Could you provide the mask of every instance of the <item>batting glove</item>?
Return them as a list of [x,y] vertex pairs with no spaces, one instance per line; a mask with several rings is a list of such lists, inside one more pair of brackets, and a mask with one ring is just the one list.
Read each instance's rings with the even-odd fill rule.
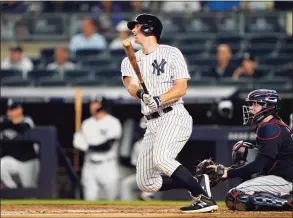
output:
[[139,89],[136,94],[145,104],[150,104],[152,99],[152,96],[148,94],[147,94],[141,89]]
[[160,107],[162,103],[160,96],[151,96],[151,100],[150,103],[147,104],[147,106],[151,109],[156,109]]

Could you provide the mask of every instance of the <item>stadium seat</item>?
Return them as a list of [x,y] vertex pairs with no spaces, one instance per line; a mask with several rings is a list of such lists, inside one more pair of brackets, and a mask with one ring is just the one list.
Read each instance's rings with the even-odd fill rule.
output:
[[178,43],[183,46],[183,45],[188,46],[201,46],[199,47],[205,46],[206,42],[211,39],[208,37],[196,37],[193,35],[188,35],[184,37],[180,37],[182,38],[178,39]]
[[122,86],[123,84],[121,77],[122,76],[115,76],[111,77],[111,79],[103,78],[101,79],[103,80],[105,85],[110,86]]
[[283,88],[287,88],[285,87],[289,86],[292,81],[288,80],[288,78],[284,77],[274,77],[270,79],[264,79],[254,80],[253,83],[253,88],[267,88],[272,89],[270,88],[274,87],[274,89]]
[[48,77],[46,78],[42,78],[37,81],[36,85],[39,86],[51,87],[58,86],[66,86],[67,84],[68,83],[64,80],[59,78],[52,78]]
[[267,44],[271,44],[275,45],[278,41],[280,39],[276,36],[272,35],[273,36],[260,35],[258,36],[251,36],[249,42],[250,40],[250,44],[254,45]]
[[95,71],[94,72],[94,76],[101,77],[105,77],[109,78],[110,77],[121,76],[121,73],[119,68],[113,67],[105,67],[103,68],[101,67]]
[[39,58],[33,57],[29,57],[29,58],[32,62],[34,66],[34,68],[38,68],[39,67],[41,63],[41,59]]
[[22,76],[22,72],[18,70],[10,69],[1,69],[0,77],[1,79],[9,77],[13,77],[17,76],[21,77]]
[[290,66],[289,64],[288,66],[280,68],[281,69],[276,69],[276,71],[274,71],[273,75],[277,77],[286,77],[291,78],[292,81],[293,77],[293,69],[292,65]]
[[253,79],[249,78],[239,78],[236,80],[235,80],[230,77],[225,77],[218,80],[218,85],[229,86],[248,87],[247,86],[252,83]]
[[40,52],[41,54],[41,59],[53,59],[54,53],[55,52],[55,48],[54,47],[51,47],[47,48],[42,48]]
[[260,63],[263,64],[264,64],[278,68],[283,65],[288,65],[286,64],[292,63],[292,54],[291,56],[287,56],[271,57],[264,57],[260,59]]
[[242,42],[243,38],[241,36],[237,35],[224,35],[222,36],[218,36],[215,40],[215,44],[240,44]]
[[216,59],[213,57],[204,57],[192,56],[188,56],[187,59],[188,59],[188,63],[192,65],[201,66],[214,66],[216,63]]
[[28,73],[28,78],[36,80],[41,78],[44,77],[50,77],[50,78],[54,77],[58,75],[58,72],[50,70],[41,69],[38,69],[30,71]]
[[11,86],[15,87],[20,86],[27,86],[31,85],[30,81],[26,80],[25,80],[20,76],[15,76],[11,77],[5,78],[1,80],[1,85],[4,86]]
[[83,60],[81,63],[82,66],[87,69],[96,69],[100,67],[106,67],[110,65],[111,64],[111,60],[107,58],[90,58]]
[[90,76],[90,71],[84,70],[68,70],[64,72],[64,78],[67,79],[71,80],[74,79],[86,78]]
[[80,49],[76,51],[76,55],[77,59],[84,59],[91,56],[96,56],[100,55],[100,54],[105,51],[101,49]]
[[270,56],[272,53],[274,48],[267,46],[263,46],[265,47],[251,47],[247,50],[245,51],[248,52],[256,57],[258,57],[258,58]]
[[189,56],[192,55],[199,55],[203,53],[204,53],[205,49],[204,45],[200,46],[194,45],[196,46],[192,45],[186,45],[181,47],[180,48],[180,49],[183,55]]
[[190,78],[192,79],[188,81],[188,84],[192,86],[193,85],[200,86],[215,85],[216,83],[216,82],[215,78],[211,77],[203,77],[199,78],[193,77],[194,78]]
[[97,87],[103,85],[104,85],[104,78],[95,77],[94,79],[92,78],[88,78],[80,79],[72,81],[71,80],[71,85],[74,86],[79,86],[88,87],[86,86],[93,87],[91,86]]

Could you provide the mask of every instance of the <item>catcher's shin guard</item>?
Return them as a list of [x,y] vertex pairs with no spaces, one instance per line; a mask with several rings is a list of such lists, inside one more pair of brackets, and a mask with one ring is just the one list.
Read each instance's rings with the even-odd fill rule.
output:
[[247,211],[283,211],[292,210],[292,206],[293,196],[292,194],[282,195],[283,196],[272,194],[273,193],[261,192],[255,192],[254,194],[250,195],[236,189],[236,188],[232,188],[226,195],[225,202],[227,207],[232,210]]

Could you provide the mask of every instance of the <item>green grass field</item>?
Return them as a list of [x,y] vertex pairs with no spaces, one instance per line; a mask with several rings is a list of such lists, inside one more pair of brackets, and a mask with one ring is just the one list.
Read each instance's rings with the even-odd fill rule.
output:
[[[177,206],[181,205],[181,206],[191,201],[94,201],[74,200],[41,200],[35,199],[37,200],[33,200],[29,199],[31,200],[1,200],[1,205],[129,205],[138,206],[142,205],[155,206],[162,206],[166,205],[173,206],[171,205]],[[224,205],[225,203],[221,201],[217,201],[218,205]]]

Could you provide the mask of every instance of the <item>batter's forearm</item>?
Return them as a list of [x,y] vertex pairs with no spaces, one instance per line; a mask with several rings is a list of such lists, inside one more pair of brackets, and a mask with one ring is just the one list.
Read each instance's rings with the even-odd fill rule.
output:
[[186,94],[186,89],[179,89],[176,87],[174,87],[169,90],[169,91],[165,93],[160,95],[161,100],[163,104],[164,104],[176,101],[180,98]]
[[137,99],[139,99],[139,97],[137,95],[137,91],[142,88],[140,88],[140,87],[134,84],[130,84],[127,88],[128,91],[131,96]]

